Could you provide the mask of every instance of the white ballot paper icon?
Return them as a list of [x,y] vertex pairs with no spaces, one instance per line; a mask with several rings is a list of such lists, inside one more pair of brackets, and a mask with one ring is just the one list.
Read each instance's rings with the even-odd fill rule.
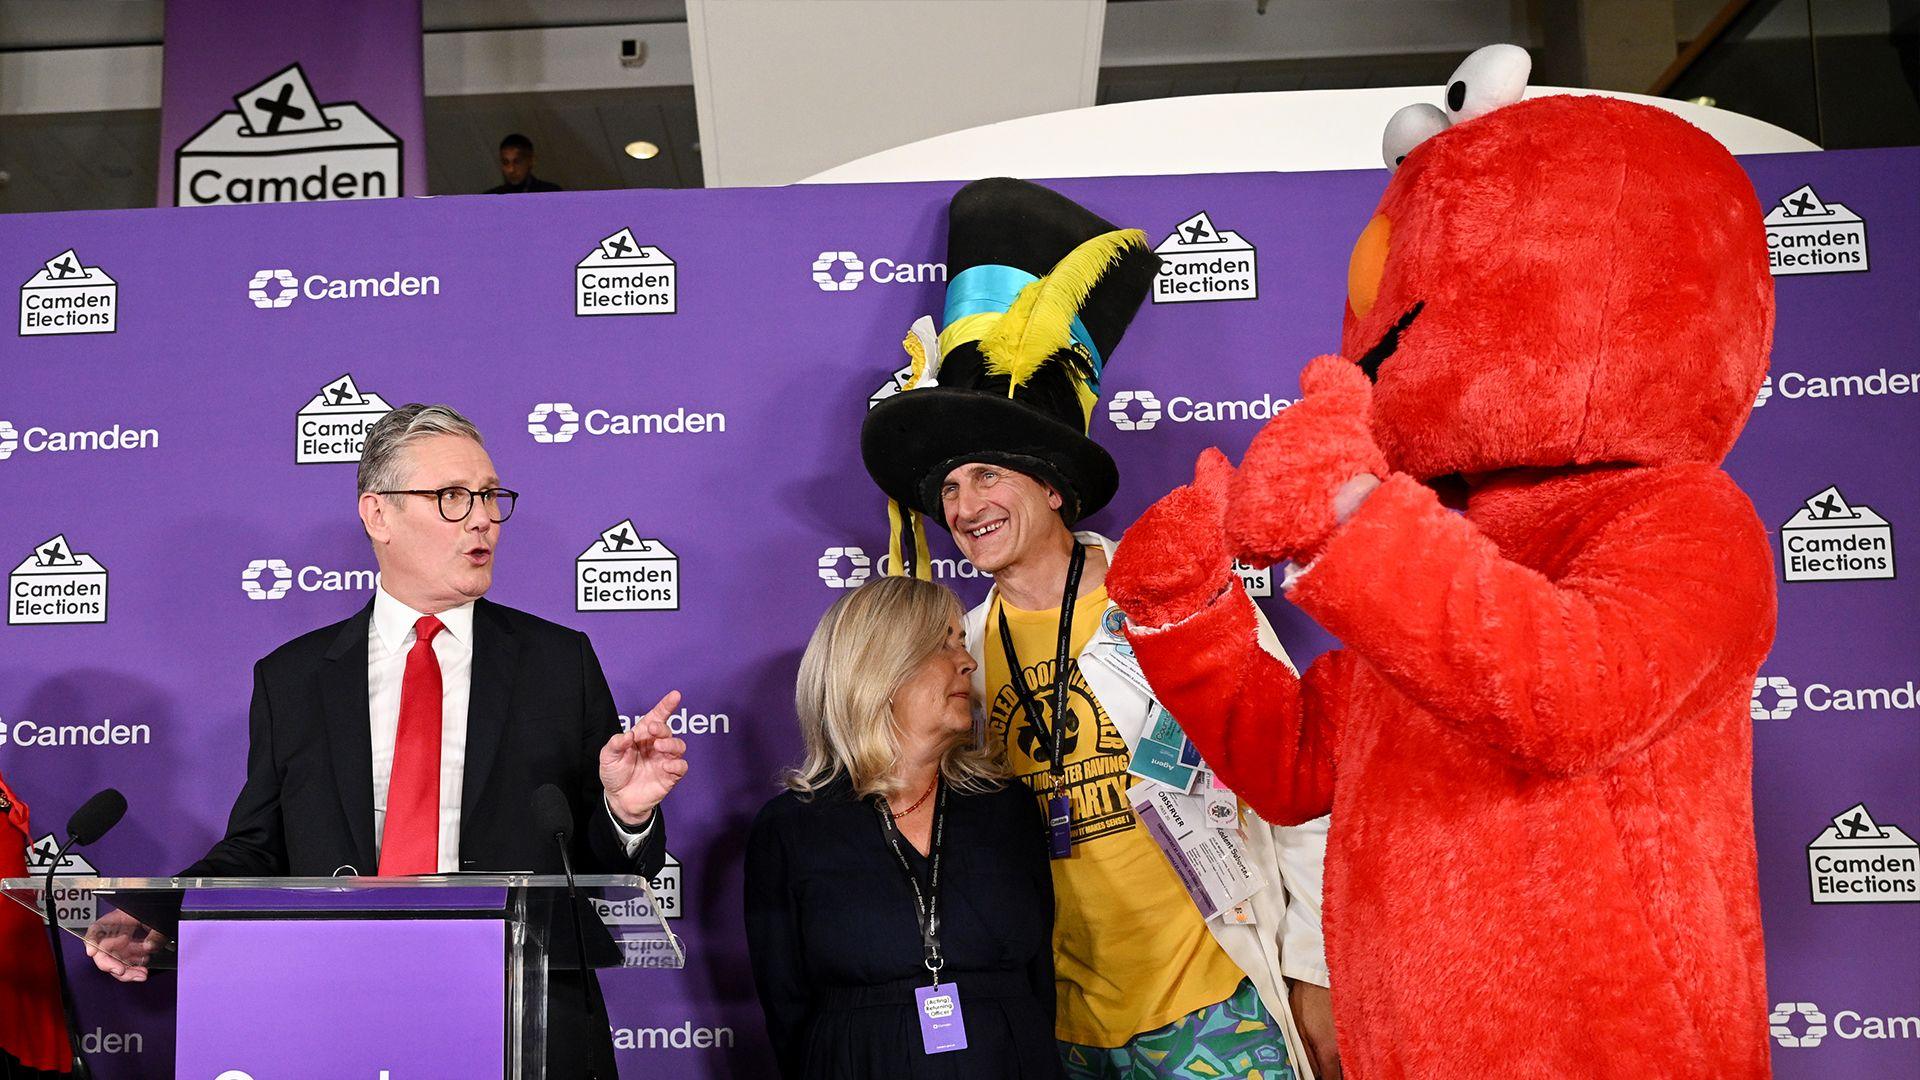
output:
[[1804,185],[1782,198],[1764,217],[1771,271],[1775,276],[1807,274],[1862,272],[1869,270],[1866,224],[1861,217],[1840,203],[1823,200],[1810,185]]
[[8,585],[8,623],[12,625],[36,625],[102,623],[107,622],[108,578],[106,569],[91,555],[75,551],[62,533],[36,545],[32,553],[13,570]]
[[657,246],[640,244],[630,229],[624,227],[603,239],[576,267],[576,316],[671,314],[677,310],[677,264]]
[[604,531],[598,539],[576,560],[576,611],[607,611],[678,610],[679,557],[657,539],[642,538],[630,518]]
[[303,68],[296,62],[234,96],[237,110],[221,113],[178,148],[175,166],[175,204],[181,206],[398,197],[402,191],[401,140],[355,102],[320,104]]
[[117,283],[99,267],[86,267],[74,249],[70,248],[46,262],[21,288],[19,336],[113,333],[117,325]]
[[1204,796],[1188,794],[1154,781],[1143,780],[1131,786],[1127,796],[1144,828],[1162,850],[1205,919],[1211,919],[1254,894],[1267,883],[1248,858],[1245,846],[1236,829],[1215,827],[1209,822]]
[[296,416],[296,463],[351,463],[359,460],[368,430],[392,408],[380,395],[359,389],[350,373],[344,374],[325,386],[299,410]]
[[1807,846],[1812,903],[1859,903],[1920,902],[1920,845],[1897,826],[1876,821],[1861,802],[1831,819],[1833,823]]
[[1882,579],[1896,578],[1894,540],[1891,525],[1868,505],[1848,502],[1834,485],[1807,499],[1791,519],[1781,526],[1780,533],[1784,579],[1789,582]]

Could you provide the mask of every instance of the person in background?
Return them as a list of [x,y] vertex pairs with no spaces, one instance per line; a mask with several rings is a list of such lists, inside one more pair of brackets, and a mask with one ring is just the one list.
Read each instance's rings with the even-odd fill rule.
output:
[[504,137],[499,146],[499,164],[503,183],[487,190],[487,194],[532,193],[562,191],[560,185],[536,177],[533,173],[535,154],[531,140],[523,134],[513,133]]
[[[1183,739],[1141,674],[1103,584],[1113,541],[1072,527],[1107,504],[1118,488],[1118,467],[1087,434],[1102,372],[1161,265],[1138,230],[1120,230],[1057,193],[1022,180],[979,180],[956,193],[949,208],[947,324],[916,366],[922,376],[869,411],[862,433],[862,460],[906,529],[923,513],[946,526],[961,554],[994,582],[986,600],[967,615],[965,630],[985,713],[983,738],[1046,811],[1057,908],[1054,939],[1059,1053],[1072,1080],[1227,1077],[1243,1080],[1334,1080],[1339,1072],[1319,914],[1326,820],[1277,829],[1231,798],[1227,811],[1243,862],[1263,883],[1239,904],[1192,898],[1166,853],[1132,807],[1133,798],[1202,801],[1197,775],[1180,788],[1141,775],[1168,775],[1145,737]],[[889,548],[926,566],[924,539],[897,532]]]
[[[841,597],[819,621],[801,661],[795,696],[806,757],[752,824],[745,859],[745,911],[751,966],[782,1076],[815,1080],[917,1080],[921,1078],[1056,1078],[1060,1074],[1053,1041],[1052,890],[1038,815],[1024,788],[1005,782],[995,760],[975,742],[970,679],[975,666],[963,643],[960,602],[947,589],[927,581],[881,578]],[[957,999],[965,1046],[945,1051],[915,1021],[930,987],[934,998]],[[944,1000],[926,1015],[945,1015],[952,1002]]]
[[[65,1073],[71,1069],[73,1055],[44,921],[11,900],[0,898],[0,1079],[18,1080]],[[27,855],[32,839],[29,810],[0,775],[0,878],[28,877]]]

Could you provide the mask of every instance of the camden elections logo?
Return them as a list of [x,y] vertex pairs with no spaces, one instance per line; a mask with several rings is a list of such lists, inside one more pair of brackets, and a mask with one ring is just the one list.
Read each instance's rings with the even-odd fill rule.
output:
[[1823,202],[1808,184],[1787,195],[1766,215],[1765,222],[1771,274],[1777,276],[1863,272],[1869,271],[1865,221],[1842,204]]
[[303,68],[296,62],[234,97],[238,110],[221,113],[177,149],[175,160],[175,199],[178,206],[319,201],[395,197],[402,193],[402,146],[400,138],[351,101],[320,105]]
[[947,265],[941,262],[912,262],[880,257],[868,262],[852,251],[824,250],[812,262],[812,280],[822,292],[851,292],[867,280],[879,284],[945,282],[949,279]]
[[603,239],[576,267],[576,316],[673,314],[677,309],[677,264],[658,247],[638,244],[630,228],[623,228]]
[[393,407],[377,393],[361,391],[349,372],[325,386],[296,413],[295,462],[299,464],[324,463],[358,463],[368,430]]
[[8,589],[8,623],[12,625],[37,625],[106,623],[108,612],[108,578],[106,569],[91,555],[74,551],[64,535],[56,535],[40,545],[11,572]]
[[1776,1043],[1784,1048],[1807,1049],[1819,1047],[1830,1038],[1845,1040],[1920,1040],[1920,1016],[1870,1016],[1853,1009],[1843,1009],[1833,1013],[1831,1018],[1814,1002],[1776,1002],[1768,1017],[1769,1031]]
[[1780,529],[1782,569],[1787,582],[1891,579],[1896,578],[1892,526],[1865,504],[1850,504],[1833,485],[1810,498]]
[[1155,303],[1177,303],[1257,299],[1257,254],[1255,248],[1235,231],[1218,229],[1204,210],[1183,221],[1154,250],[1164,261],[1153,283],[1152,298]]
[[21,288],[18,336],[41,336],[112,333],[117,329],[117,283],[98,267],[86,267],[72,248],[47,261]]
[[55,836],[50,833],[33,842],[25,854],[27,875],[43,881],[50,868],[55,881],[53,900],[59,924],[69,929],[84,930],[97,920],[97,901],[92,891],[61,884],[60,878],[89,878],[98,875],[96,870],[79,852],[70,852],[61,857],[56,869],[54,859],[61,846]]
[[604,531],[576,561],[576,612],[679,610],[680,558],[657,539],[641,538],[630,518]]
[[139,450],[159,447],[158,429],[125,427],[116,424],[106,428],[58,431],[35,425],[20,430],[10,421],[0,418],[0,461],[6,461],[16,453],[54,453]]
[[1862,802],[1834,817],[1831,824],[1807,846],[1812,903],[1920,903],[1920,845],[1896,825],[1877,823]]

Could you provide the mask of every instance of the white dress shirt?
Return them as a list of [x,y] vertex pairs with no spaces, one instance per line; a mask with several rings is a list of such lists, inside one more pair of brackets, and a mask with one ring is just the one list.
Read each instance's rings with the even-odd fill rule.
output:
[[[474,603],[469,603],[437,613],[444,628],[430,643],[440,668],[442,684],[437,872],[450,873],[460,870],[460,833],[473,659]],[[368,640],[368,680],[376,865],[382,843],[407,658],[417,638],[415,623],[424,616],[391,596],[377,580]],[[652,818],[640,834],[617,831],[628,855],[634,855],[651,831]],[[607,814],[618,824],[608,803]]]

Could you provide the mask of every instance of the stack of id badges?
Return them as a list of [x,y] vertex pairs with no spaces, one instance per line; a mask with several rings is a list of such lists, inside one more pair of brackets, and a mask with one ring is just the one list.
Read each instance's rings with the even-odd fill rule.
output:
[[1171,714],[1156,702],[1129,764],[1129,772],[1141,780],[1129,789],[1128,797],[1141,823],[1167,858],[1204,918],[1250,923],[1251,907],[1244,902],[1267,883],[1250,861],[1239,825],[1237,801],[1233,793],[1219,786]]

